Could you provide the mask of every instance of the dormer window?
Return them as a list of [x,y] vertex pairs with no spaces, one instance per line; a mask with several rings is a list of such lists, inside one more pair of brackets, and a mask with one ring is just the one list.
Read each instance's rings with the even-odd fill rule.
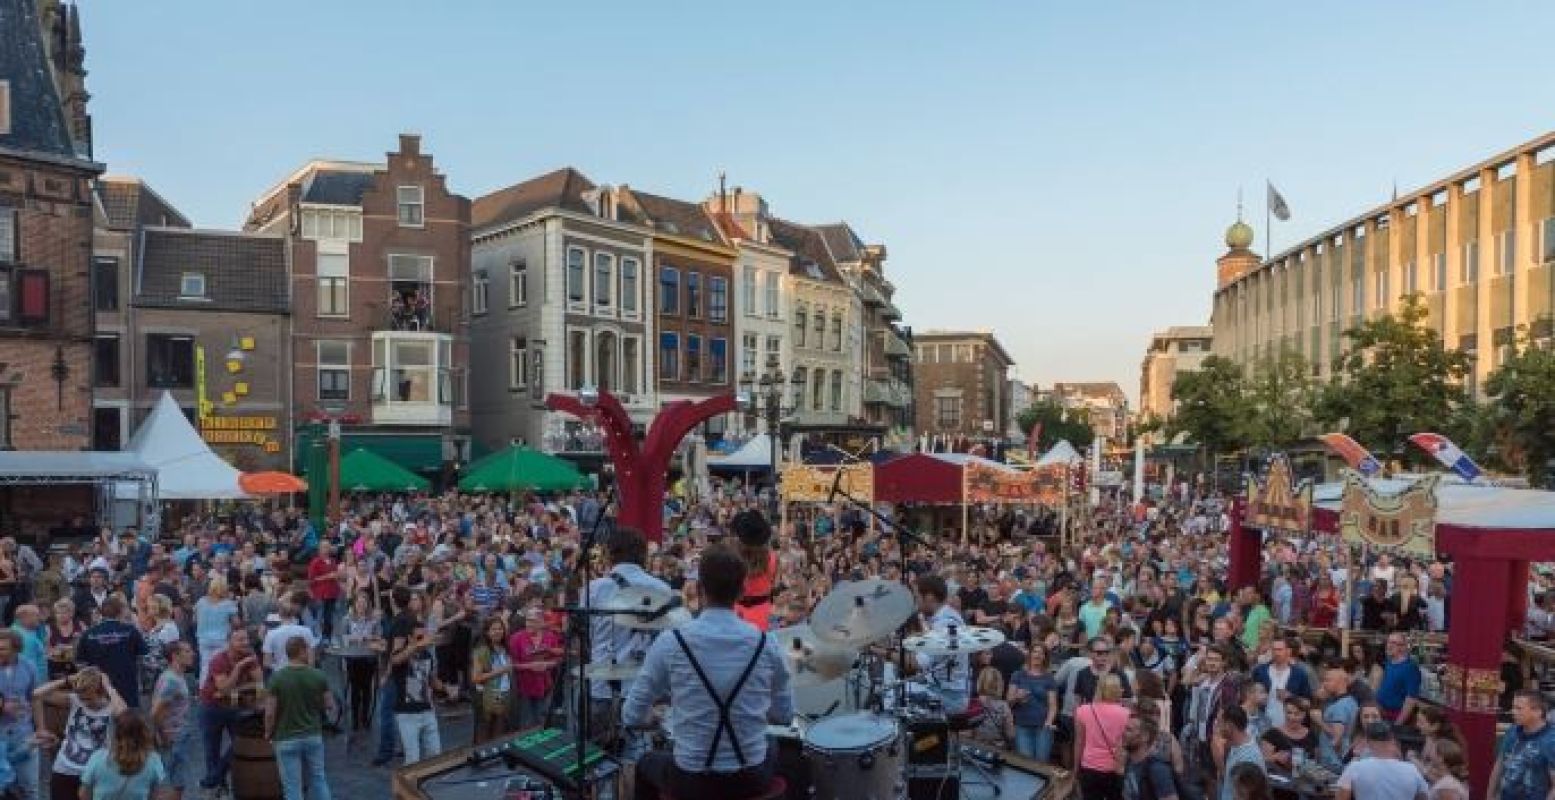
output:
[[203,273],[193,272],[184,272],[180,278],[180,299],[205,299],[207,290],[206,279]]

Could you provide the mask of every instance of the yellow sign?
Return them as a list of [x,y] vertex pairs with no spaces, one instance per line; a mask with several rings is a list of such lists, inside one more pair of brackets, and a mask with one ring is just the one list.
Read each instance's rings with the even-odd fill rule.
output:
[[207,420],[207,428],[215,430],[274,430],[278,427],[277,417],[253,416],[244,417],[232,416],[214,417]]
[[212,444],[245,445],[263,446],[267,452],[279,452],[279,443],[271,437],[278,426],[277,417],[252,416],[246,417],[229,416],[219,417],[212,416],[203,420],[201,435],[206,442]]
[[1260,483],[1254,475],[1248,482],[1246,523],[1251,527],[1304,533],[1310,529],[1312,486],[1310,482],[1295,483],[1289,461],[1282,453],[1270,457],[1266,480]]
[[1344,482],[1338,530],[1346,541],[1399,551],[1427,559],[1435,557],[1434,519],[1437,505],[1434,490],[1441,476],[1431,475],[1416,481],[1401,492],[1389,495],[1379,493],[1359,474],[1347,469],[1342,471]]
[[196,346],[195,351],[196,384],[197,394],[197,415],[203,427],[204,420],[210,416],[213,406],[207,399],[205,353],[203,346]]
[[[782,470],[781,485],[781,498],[787,502],[826,502],[836,479],[838,467],[791,466]],[[842,478],[838,487],[840,493],[862,502],[873,502],[873,464],[852,464],[840,467],[842,471]]]

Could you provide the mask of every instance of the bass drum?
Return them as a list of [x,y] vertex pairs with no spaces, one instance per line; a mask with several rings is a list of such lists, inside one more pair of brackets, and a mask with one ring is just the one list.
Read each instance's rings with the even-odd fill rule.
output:
[[811,725],[804,734],[803,750],[811,765],[814,788],[813,796],[818,800],[895,800],[905,790],[900,730],[894,718],[867,713],[853,713],[825,719]]

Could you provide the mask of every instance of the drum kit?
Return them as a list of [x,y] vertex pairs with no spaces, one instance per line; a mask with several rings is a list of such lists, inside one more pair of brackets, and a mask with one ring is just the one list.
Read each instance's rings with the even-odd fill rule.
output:
[[[914,617],[915,599],[906,586],[879,578],[840,583],[815,606],[807,622],[770,632],[788,668],[796,713],[793,725],[768,727],[769,736],[779,750],[780,770],[797,762],[804,775],[789,777],[790,796],[834,800],[868,800],[901,797],[910,771],[904,753],[920,745],[908,741],[913,731],[938,722],[942,731],[946,716],[936,697],[913,691],[889,653],[905,668],[908,654],[930,656],[967,656],[997,647],[1005,638],[997,629],[956,625],[907,636],[901,629]],[[619,611],[610,618],[625,628],[649,631],[670,630],[692,619],[672,593],[628,586],[600,606],[602,612]],[[588,666],[585,675],[591,679],[630,682],[642,669],[642,653]],[[668,746],[668,735],[657,738],[660,746]]]

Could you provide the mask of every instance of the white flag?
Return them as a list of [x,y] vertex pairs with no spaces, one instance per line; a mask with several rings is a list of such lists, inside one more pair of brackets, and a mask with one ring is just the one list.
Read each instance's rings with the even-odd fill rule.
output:
[[1282,221],[1287,221],[1290,217],[1290,211],[1284,199],[1275,187],[1271,183],[1266,181],[1267,193],[1267,203],[1271,214],[1276,218]]

